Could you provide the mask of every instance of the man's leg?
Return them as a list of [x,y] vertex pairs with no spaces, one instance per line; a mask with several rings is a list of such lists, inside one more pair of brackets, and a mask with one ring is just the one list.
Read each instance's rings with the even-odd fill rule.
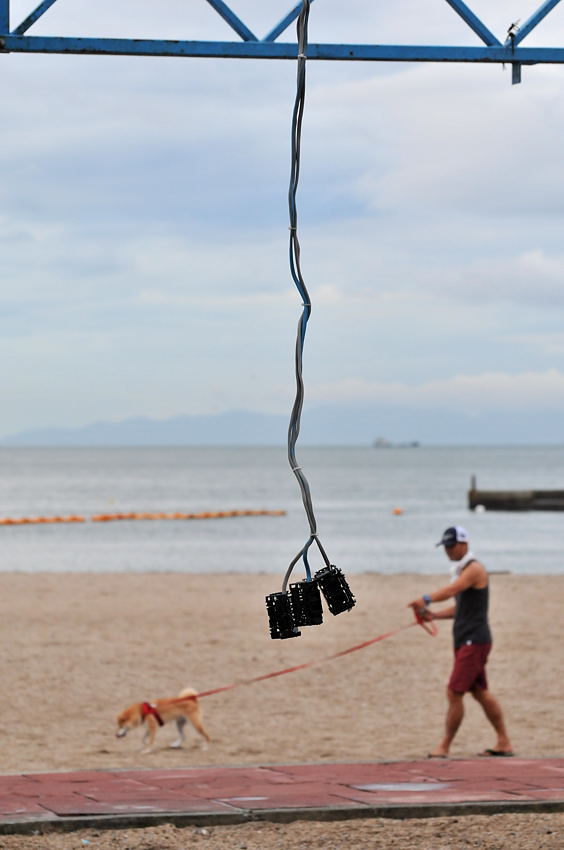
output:
[[430,755],[439,757],[448,755],[451,744],[461,724],[464,714],[463,693],[459,693],[447,688],[448,707],[445,724],[445,735],[438,746]]
[[497,736],[497,742],[494,749],[500,752],[511,752],[512,748],[510,740],[507,733],[501,707],[497,699],[486,689],[476,688],[472,691],[472,695],[481,706],[487,718],[496,732]]

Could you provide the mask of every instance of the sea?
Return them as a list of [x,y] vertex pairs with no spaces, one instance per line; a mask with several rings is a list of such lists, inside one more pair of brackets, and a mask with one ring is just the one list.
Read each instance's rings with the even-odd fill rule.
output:
[[[310,534],[297,480],[288,464],[285,447],[42,448],[0,447],[0,517],[83,515],[86,523],[0,525],[0,570],[5,572],[138,573],[283,573]],[[480,489],[564,489],[564,446],[488,447],[297,447],[298,461],[310,485],[318,536],[331,561],[347,573],[439,573],[448,570],[444,551],[435,545],[446,527],[459,523],[469,531],[472,551],[493,571],[523,574],[558,574],[564,572],[564,513],[554,512],[470,512],[466,496],[473,474]],[[191,520],[131,520],[92,522],[90,516],[101,513],[144,512],[211,512],[248,509],[285,511],[284,515]],[[324,566],[312,549],[311,569]],[[304,575],[300,560],[293,574],[297,581]]]

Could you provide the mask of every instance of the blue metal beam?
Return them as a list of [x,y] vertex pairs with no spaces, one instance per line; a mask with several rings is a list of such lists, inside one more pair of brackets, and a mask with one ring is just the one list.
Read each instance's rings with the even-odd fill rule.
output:
[[57,0],[44,0],[29,16],[28,15],[20,25],[13,30],[13,34],[20,35],[24,34]]
[[523,40],[560,1],[561,0],[547,0],[542,5],[525,23],[518,31],[512,39],[514,45],[516,45]]
[[[500,46],[500,42],[463,0],[445,0],[451,7],[480,38],[488,46]],[[206,0],[244,41],[259,41],[254,34],[223,0]],[[514,47],[523,40],[561,0],[546,0],[541,6],[511,38],[510,42]],[[263,42],[274,42],[298,16],[303,4],[300,2],[263,38]],[[14,35],[23,35],[57,0],[43,0],[35,10],[17,27],[13,31]],[[9,32],[9,0],[0,0],[0,32]]]
[[461,0],[445,0],[460,16],[466,23],[482,40],[488,46],[500,45],[501,43],[490,31],[468,6]]
[[9,32],[9,0],[0,0],[0,33]]
[[257,37],[246,26],[235,14],[223,0],[206,0],[244,41],[258,41]]
[[303,7],[302,2],[298,2],[298,4],[280,21],[278,25],[271,30],[262,40],[265,42],[275,41],[299,15],[299,14]]
[[[279,43],[275,41],[298,16],[303,6],[302,0],[260,41],[231,9],[225,0],[206,0],[240,37],[241,41],[200,41],[147,39],[48,37],[23,35],[57,0],[42,0],[34,11],[10,34],[9,28],[10,0],[0,0],[0,52],[111,55],[277,59],[297,59],[297,45],[293,43]],[[545,0],[520,30],[515,23],[510,27],[505,45],[500,42],[463,0],[444,0],[484,43],[484,47],[416,45],[309,44],[308,59],[333,60],[408,62],[448,62],[495,63],[512,65],[512,83],[521,82],[521,65],[564,63],[564,48],[523,48],[517,46],[561,0]]]
[[[297,59],[297,43],[251,42],[176,41],[141,39],[87,38],[9,35],[0,39],[0,51],[20,53],[43,53],[156,56],[183,57],[212,57],[266,59]],[[564,48],[521,48],[512,49],[511,45],[487,46],[461,46],[318,44],[308,44],[308,58],[312,60],[336,60],[408,62],[460,62],[481,63],[564,64]]]

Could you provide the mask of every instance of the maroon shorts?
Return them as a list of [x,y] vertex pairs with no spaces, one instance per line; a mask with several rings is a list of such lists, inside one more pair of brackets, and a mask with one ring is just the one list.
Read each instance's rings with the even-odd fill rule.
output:
[[465,644],[455,650],[455,661],[448,685],[449,689],[457,693],[464,693],[477,689],[488,690],[485,668],[492,644]]

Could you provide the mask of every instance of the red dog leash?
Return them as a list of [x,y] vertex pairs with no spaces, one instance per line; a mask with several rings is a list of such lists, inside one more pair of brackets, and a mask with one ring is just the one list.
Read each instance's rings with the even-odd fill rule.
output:
[[188,697],[176,698],[173,702],[179,702],[189,699],[201,698],[265,680],[301,670],[332,660],[336,659],[357,651],[394,636],[403,631],[416,625],[420,625],[429,634],[434,637],[438,632],[436,625],[431,621],[424,620],[420,615],[416,614],[416,620],[408,624],[348,648],[322,658],[254,677],[227,685],[201,692]]
[[[434,637],[438,634],[438,629],[436,625],[433,620],[426,620],[420,612],[414,612],[416,619],[416,623],[422,627],[429,634]],[[423,609],[423,613],[427,613],[428,609]]]

